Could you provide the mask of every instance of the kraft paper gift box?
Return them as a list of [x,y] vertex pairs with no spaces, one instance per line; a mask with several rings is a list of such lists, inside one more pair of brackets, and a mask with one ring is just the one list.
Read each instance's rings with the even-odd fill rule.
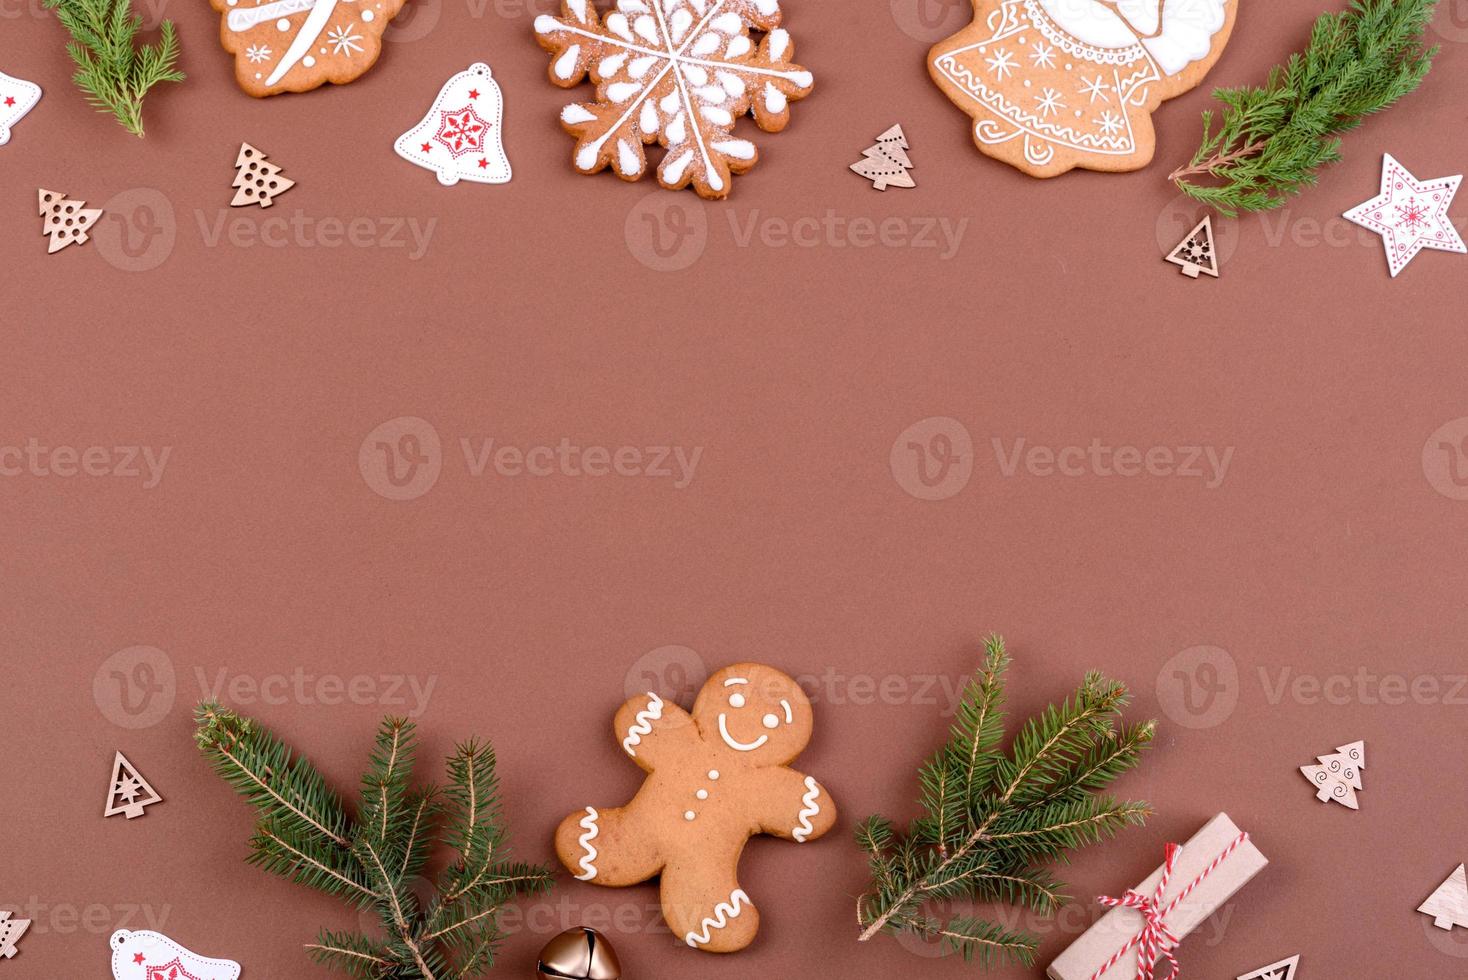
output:
[[[1226,814],[1220,813],[1184,844],[1175,859],[1172,874],[1157,906],[1167,912],[1163,921],[1165,928],[1181,941],[1266,866],[1268,861],[1248,838],[1236,844],[1241,832]],[[1138,908],[1122,906],[1108,912],[1050,964],[1046,974],[1052,980],[1089,980],[1131,942],[1131,946],[1097,980],[1136,980],[1139,957],[1144,944],[1136,941],[1147,923]],[[1164,874],[1165,864],[1132,890],[1139,896],[1153,900]],[[1157,956],[1156,977],[1166,977],[1171,967],[1162,955]],[[1183,940],[1172,954],[1186,967],[1187,944]]]

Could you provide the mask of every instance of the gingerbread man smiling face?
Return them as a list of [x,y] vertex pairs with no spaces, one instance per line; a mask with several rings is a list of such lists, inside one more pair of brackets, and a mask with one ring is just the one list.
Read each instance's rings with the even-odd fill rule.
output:
[[737,863],[749,837],[762,833],[802,842],[824,835],[836,821],[836,807],[817,780],[787,767],[809,742],[814,724],[810,703],[793,679],[772,667],[744,662],[719,671],[705,683],[690,714],[652,693],[632,698],[615,715],[614,732],[619,745],[649,775],[631,803],[619,808],[586,807],[564,819],[556,834],[556,848],[562,862],[580,880],[622,888],[661,875],[661,909],[672,931],[692,947],[730,953],[750,945],[757,931],[759,914],[737,880]]

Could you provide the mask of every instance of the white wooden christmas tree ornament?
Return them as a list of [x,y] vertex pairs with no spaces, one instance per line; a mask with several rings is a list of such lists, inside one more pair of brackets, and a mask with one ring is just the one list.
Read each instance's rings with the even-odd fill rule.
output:
[[1241,976],[1236,980],[1293,980],[1300,960],[1301,955],[1297,954]]
[[1164,260],[1179,266],[1182,273],[1195,280],[1203,273],[1215,278],[1220,277],[1211,225],[1211,215],[1204,217],[1174,249]]
[[0,910],[0,958],[13,958],[18,952],[18,943],[21,937],[27,930],[31,924],[31,919],[12,919],[10,911]]
[[194,953],[158,932],[119,930],[111,936],[110,945],[112,952],[111,967],[113,980],[237,980],[242,970],[239,964],[229,960],[205,958]]
[[909,147],[900,125],[894,125],[878,137],[876,143],[863,151],[864,158],[850,165],[851,170],[872,181],[875,190],[884,191],[889,186],[908,188],[916,187],[914,180],[908,171],[914,166],[906,152]]
[[450,186],[462,180],[492,184],[507,183],[513,175],[502,141],[503,96],[488,64],[476,63],[452,77],[442,87],[435,101],[421,121],[397,139],[393,147],[398,155],[416,165],[435,172],[441,185]]
[[48,254],[52,254],[73,244],[83,244],[89,240],[88,230],[103,213],[101,209],[90,209],[85,207],[85,201],[68,199],[63,193],[40,189],[38,193],[39,203],[39,213],[43,218],[42,234],[49,236]]
[[143,815],[145,807],[162,802],[162,798],[119,750],[115,755],[114,765],[104,817],[109,817],[121,814],[130,820]]
[[0,147],[8,143],[11,137],[11,127],[31,110],[38,102],[42,94],[42,89],[34,83],[7,75],[0,71]]
[[255,205],[265,208],[273,204],[274,197],[287,191],[295,185],[294,181],[283,176],[281,167],[268,161],[266,155],[248,143],[242,143],[235,164],[237,172],[232,185],[237,190],[230,204],[233,208]]
[[1333,800],[1353,810],[1359,810],[1359,805],[1356,799],[1356,791],[1363,789],[1361,774],[1365,767],[1364,741],[1358,741],[1338,748],[1334,754],[1317,756],[1319,764],[1300,767],[1301,773],[1317,787],[1317,799],[1327,802]]
[[1417,910],[1422,913],[1433,916],[1435,927],[1449,931],[1456,926],[1468,928],[1468,872],[1462,863],[1457,868]]

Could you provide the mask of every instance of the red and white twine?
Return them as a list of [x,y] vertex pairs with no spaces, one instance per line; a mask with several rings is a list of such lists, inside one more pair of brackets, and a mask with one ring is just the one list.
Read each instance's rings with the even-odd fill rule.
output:
[[1133,948],[1138,949],[1138,965],[1136,980],[1154,980],[1154,973],[1159,958],[1167,960],[1171,970],[1164,980],[1175,980],[1180,974],[1180,967],[1172,952],[1181,941],[1166,925],[1167,916],[1181,903],[1239,847],[1248,840],[1248,832],[1242,832],[1166,905],[1162,904],[1182,847],[1176,844],[1168,844],[1162,876],[1153,895],[1149,898],[1130,889],[1120,898],[1102,896],[1097,900],[1105,906],[1135,908],[1143,918],[1143,927],[1088,979],[1098,980],[1121,961]]

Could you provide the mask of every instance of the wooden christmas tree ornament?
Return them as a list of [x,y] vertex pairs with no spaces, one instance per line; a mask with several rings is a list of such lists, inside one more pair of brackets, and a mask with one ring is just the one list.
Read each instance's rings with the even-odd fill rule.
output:
[[850,165],[851,170],[870,180],[877,191],[884,191],[889,186],[908,188],[915,187],[915,183],[908,170],[914,166],[906,153],[908,145],[900,125],[895,125],[876,138],[877,142],[863,151],[864,159]]
[[294,181],[281,175],[282,167],[267,161],[266,155],[248,143],[242,143],[235,164],[237,173],[232,185],[237,190],[230,206],[240,207],[258,204],[262,208],[272,206],[274,197],[287,191],[295,185]]
[[103,213],[100,209],[89,209],[84,207],[86,201],[67,199],[64,193],[40,189],[38,193],[39,201],[39,213],[43,218],[42,233],[49,237],[48,254],[57,252],[73,244],[82,244],[90,240],[87,231]]
[[615,950],[605,936],[589,928],[582,927],[570,929],[553,938],[541,951],[537,966],[537,976],[553,980],[620,980],[621,970]]
[[161,802],[162,799],[148,782],[126,758],[120,751],[115,754],[114,766],[104,817],[122,814],[129,820],[144,815],[145,807]]
[[1211,225],[1211,216],[1205,216],[1174,249],[1167,257],[1165,261],[1179,266],[1182,273],[1194,279],[1198,278],[1201,273],[1219,279],[1219,273]]
[[17,943],[32,923],[30,919],[12,919],[10,911],[0,910],[0,957],[12,959],[18,952]]
[[1295,955],[1241,976],[1236,980],[1293,980],[1300,960],[1300,954]]
[[1468,928],[1468,872],[1462,863],[1457,868],[1417,910],[1422,913],[1433,916],[1435,927],[1449,931],[1455,926]]
[[1317,799],[1327,802],[1333,800],[1353,810],[1360,809],[1356,797],[1356,791],[1363,789],[1361,774],[1365,767],[1363,741],[1358,741],[1338,748],[1334,754],[1317,756],[1319,764],[1300,767],[1300,771],[1317,787]]

